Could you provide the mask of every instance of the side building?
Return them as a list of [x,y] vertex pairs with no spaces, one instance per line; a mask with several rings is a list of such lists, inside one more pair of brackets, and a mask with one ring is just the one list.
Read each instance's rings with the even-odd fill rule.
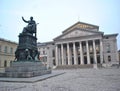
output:
[[[47,63],[49,66],[53,66],[48,64],[50,63],[54,63],[56,66],[71,65],[78,65],[95,64],[93,63],[102,64],[104,63],[109,64],[114,64],[118,63],[118,57],[117,44],[117,40],[116,38],[118,34],[104,34],[104,32],[99,31],[99,26],[86,23],[82,22],[77,22],[62,32],[62,34],[52,40],[55,40],[52,42],[41,43],[42,46],[39,46],[38,49],[45,48],[47,49],[43,52],[48,54],[46,55],[47,59]],[[55,51],[55,57],[51,56],[53,55],[53,51]],[[40,50],[41,53],[43,50]],[[52,45],[52,46],[49,45],[53,44]],[[43,55],[41,54],[40,54],[41,56]],[[55,61],[53,60],[54,58],[55,60]],[[47,48],[48,46],[48,50]]]
[[48,68],[50,68],[56,65],[55,62],[55,48],[53,40],[52,42],[48,42],[40,43],[37,44],[38,50],[40,54],[39,57],[40,61],[41,61],[45,64],[43,65],[47,65]]
[[14,60],[15,58],[15,52],[18,44],[14,42],[4,39],[0,38],[0,69],[1,71],[4,70],[5,67],[9,67],[10,66],[10,62]]
[[120,50],[118,50],[118,53],[119,63],[120,65]]

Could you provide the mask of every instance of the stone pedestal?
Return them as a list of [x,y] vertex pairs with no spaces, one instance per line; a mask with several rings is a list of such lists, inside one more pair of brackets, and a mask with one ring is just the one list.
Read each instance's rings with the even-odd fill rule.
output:
[[[39,53],[37,49],[37,43],[36,28],[36,24],[34,20],[33,21],[33,17],[31,17],[29,22],[27,22],[28,24],[28,26],[23,28],[23,32],[19,34],[19,43],[17,48],[15,52],[15,59],[14,59],[15,61],[11,63],[10,67],[5,68],[5,73],[1,73],[0,76],[1,77],[6,77],[21,78],[26,78],[30,77],[39,76],[51,73],[51,70],[49,69],[39,61],[38,62],[39,58]],[[23,21],[25,21],[26,22],[23,17],[22,16]]]
[[32,62],[26,61],[20,61],[22,62],[18,61],[20,62],[12,62],[10,67],[8,67],[5,69],[5,73],[1,73],[0,76],[2,77],[6,77],[21,78],[26,78],[30,77],[39,76],[51,73],[51,70],[49,69],[47,69],[47,67],[43,65],[40,61],[34,62],[36,61],[30,61]]

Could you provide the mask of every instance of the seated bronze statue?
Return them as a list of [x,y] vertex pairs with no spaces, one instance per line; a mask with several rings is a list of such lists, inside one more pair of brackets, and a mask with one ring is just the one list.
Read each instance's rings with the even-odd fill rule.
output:
[[26,21],[22,16],[22,20],[26,23],[27,23],[29,24],[25,27],[24,28],[22,33],[29,33],[33,35],[34,32],[36,36],[36,25],[37,25],[35,21],[33,20],[33,16],[32,18],[31,16],[29,21]]

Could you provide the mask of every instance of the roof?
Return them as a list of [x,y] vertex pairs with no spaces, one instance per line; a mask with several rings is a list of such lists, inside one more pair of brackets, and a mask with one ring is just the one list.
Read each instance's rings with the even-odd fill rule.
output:
[[52,41],[48,41],[50,42],[45,42],[41,43],[39,42],[38,41],[37,46],[45,46],[49,44],[54,44],[54,42]]
[[104,37],[115,36],[117,36],[119,34],[117,33],[113,34],[105,34]]
[[18,45],[19,44],[13,41],[2,38],[0,38],[0,41],[3,41],[11,43]]
[[99,31],[99,26],[86,23],[82,22],[78,22],[69,27],[65,30],[62,32],[62,34],[54,38],[53,40],[55,40],[71,32],[72,31],[76,30],[74,29],[81,30],[91,32],[104,34],[102,33],[104,32]]
[[[77,22],[66,29],[61,33],[64,33],[73,27],[79,24],[86,25],[87,26],[93,26],[91,27],[95,28],[99,29],[99,26],[91,24],[78,21],[79,22]],[[89,28],[90,28],[90,27],[89,27]]]
[[75,30],[75,29],[83,31],[93,32],[94,33],[103,34],[105,32],[97,31],[93,31],[82,29],[77,28],[73,29],[70,31],[64,33],[60,35],[53,39],[55,40],[69,33],[70,32]]

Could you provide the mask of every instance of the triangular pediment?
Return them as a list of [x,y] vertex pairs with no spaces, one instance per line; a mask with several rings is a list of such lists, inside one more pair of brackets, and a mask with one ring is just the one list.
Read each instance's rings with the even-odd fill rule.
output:
[[80,29],[74,29],[64,34],[60,35],[57,39],[61,39],[72,38],[79,37],[92,35],[101,34],[102,32],[91,31]]
[[80,22],[78,22],[68,28],[61,33],[65,33],[70,31],[76,28],[81,29],[95,31],[99,31],[99,26],[86,23]]
[[59,36],[54,39],[54,40],[57,39],[63,39],[72,38],[86,36],[99,34],[104,33],[99,31],[99,27],[95,25],[88,24],[79,22],[78,22],[76,23],[62,32],[62,35]]

